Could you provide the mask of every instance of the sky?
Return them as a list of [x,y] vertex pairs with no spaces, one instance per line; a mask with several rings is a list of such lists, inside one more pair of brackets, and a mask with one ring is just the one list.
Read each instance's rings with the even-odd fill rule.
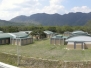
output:
[[0,19],[3,20],[9,20],[15,17],[20,15],[24,15],[29,16],[33,14],[40,13],[54,14],[57,13],[61,15],[70,13],[71,12],[75,12],[73,13],[78,12],[88,13],[91,12],[91,0],[0,0]]

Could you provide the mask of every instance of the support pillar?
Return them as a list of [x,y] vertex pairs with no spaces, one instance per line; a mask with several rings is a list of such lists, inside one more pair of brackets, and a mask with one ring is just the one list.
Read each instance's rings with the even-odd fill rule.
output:
[[74,42],[74,49],[76,49],[76,42]]
[[84,47],[84,43],[82,43],[83,47],[83,51],[85,48]]
[[21,43],[22,43],[20,38],[20,45],[21,47]]
[[56,43],[56,41],[54,37],[54,46]]

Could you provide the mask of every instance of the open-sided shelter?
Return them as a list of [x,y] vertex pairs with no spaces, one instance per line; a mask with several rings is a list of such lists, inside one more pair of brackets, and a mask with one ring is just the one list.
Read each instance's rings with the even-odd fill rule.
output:
[[79,31],[81,30],[77,31],[74,31],[70,34],[73,35],[88,35],[88,33],[83,31]]
[[67,48],[72,49],[87,49],[91,48],[91,34],[90,36],[87,32],[79,31],[75,31],[77,32],[73,32],[73,34],[65,40],[67,41],[65,42],[69,42],[67,44]]

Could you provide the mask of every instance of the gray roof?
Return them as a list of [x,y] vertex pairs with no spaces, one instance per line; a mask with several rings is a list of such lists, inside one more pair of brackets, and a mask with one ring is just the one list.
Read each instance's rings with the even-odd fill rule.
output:
[[8,33],[12,36],[14,37],[12,38],[24,38],[29,36],[29,34],[22,32],[18,32],[16,33]]
[[20,32],[29,33],[29,34],[33,31],[18,31]]
[[83,35],[78,35],[80,36],[76,36],[66,39],[67,42],[91,42],[91,36]]
[[67,38],[70,38],[76,36],[91,36],[91,35],[86,32],[80,31],[73,31],[72,34]]
[[81,31],[73,31],[72,34],[89,34],[87,32]]
[[11,35],[7,33],[2,33],[4,34],[0,34],[0,38],[12,38],[12,36]]
[[0,31],[0,32],[4,32],[2,31]]
[[54,38],[59,39],[68,38],[66,36],[58,35],[51,37]]
[[44,31],[45,34],[53,34],[53,32],[51,31]]
[[65,31],[67,32],[63,32],[66,33],[71,33],[73,32]]
[[30,36],[26,33],[20,32],[16,32],[18,33],[6,33],[0,34],[0,38],[29,38]]

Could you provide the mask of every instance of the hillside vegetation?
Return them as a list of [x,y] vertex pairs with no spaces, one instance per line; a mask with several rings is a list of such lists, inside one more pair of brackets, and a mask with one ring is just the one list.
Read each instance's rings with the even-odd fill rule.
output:
[[39,24],[29,23],[23,22],[21,23],[17,22],[13,22],[2,20],[0,20],[0,26],[30,26],[41,25]]
[[30,16],[23,16],[25,15],[18,16],[10,20],[12,22],[24,23],[23,22],[29,23],[40,24],[50,26],[62,25],[60,26],[65,25],[70,25],[75,26],[80,25],[81,26],[86,24],[86,21],[87,23],[90,19],[91,21],[91,13],[84,13],[78,12],[76,13],[70,13],[62,15],[55,13],[57,14],[52,14],[40,13],[34,14]]

